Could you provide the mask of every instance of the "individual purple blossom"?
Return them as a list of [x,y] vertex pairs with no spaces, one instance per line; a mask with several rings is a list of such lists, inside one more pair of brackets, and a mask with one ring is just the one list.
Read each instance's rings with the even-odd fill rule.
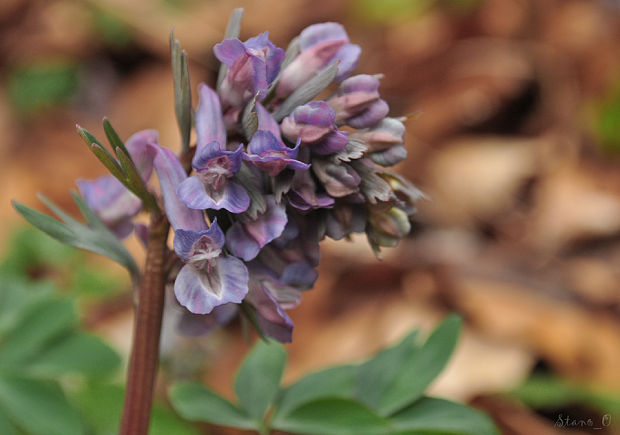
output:
[[275,46],[268,38],[268,31],[242,42],[236,38],[229,38],[214,46],[214,53],[218,59],[229,68],[219,90],[224,107],[241,107],[254,96],[258,94],[259,100],[263,98],[269,85],[279,73],[281,64],[285,54],[283,50]]
[[243,187],[231,179],[236,172],[240,169],[243,151],[242,144],[234,151],[223,150],[219,143],[214,141],[197,150],[192,163],[197,175],[189,177],[178,185],[177,196],[190,208],[199,210],[212,209],[216,210],[225,209],[233,213],[239,213],[245,211],[249,207],[250,199],[249,195]]
[[223,255],[222,251],[225,241],[224,234],[215,220],[208,229],[199,231],[186,230],[180,229],[175,231],[174,248],[176,253],[185,264],[181,269],[174,283],[174,291],[178,301],[191,312],[197,314],[208,314],[216,307],[228,303],[240,303],[248,292],[248,272],[243,262],[235,257]]
[[407,151],[403,144],[404,140],[405,127],[401,120],[394,118],[386,117],[371,128],[355,132],[351,135],[351,139],[364,143],[367,148],[368,155],[374,162],[383,166],[391,166],[405,159],[407,155]]
[[256,310],[256,321],[261,331],[266,335],[284,343],[292,341],[293,323],[282,307],[271,292],[265,286],[263,282],[251,278],[249,286],[249,291],[246,300],[252,304]]
[[311,165],[296,160],[300,144],[299,140],[294,148],[290,148],[286,145],[269,131],[258,130],[253,136],[247,148],[247,153],[242,157],[246,160],[250,161],[258,168],[267,173],[270,177],[274,177],[287,167],[296,170],[307,170]]
[[361,181],[361,177],[357,173],[351,166],[345,163],[336,164],[330,161],[317,158],[313,160],[312,168],[314,173],[320,181],[329,195],[335,198],[345,197],[359,191],[358,187]]
[[277,204],[272,194],[266,197],[266,208],[265,212],[259,215],[254,220],[244,216],[240,216],[239,220],[233,223],[226,233],[226,245],[232,254],[246,261],[254,259],[265,245],[281,235],[287,223],[287,217],[285,205],[283,203]]
[[378,90],[379,84],[379,78],[375,76],[365,74],[361,74],[348,78],[342,82],[338,91],[335,95],[326,101],[334,110],[336,114],[336,124],[345,123],[354,128],[364,128],[372,126],[376,124],[384,118],[389,112],[389,108],[386,102],[380,98]]
[[294,175],[290,190],[287,195],[290,205],[297,209],[305,211],[318,208],[328,208],[334,205],[334,199],[325,193],[318,192],[316,184],[312,178],[311,174],[307,171],[296,171]]
[[[81,194],[88,205],[110,229],[114,233],[120,238],[127,237],[132,231],[134,227],[132,220],[140,211],[142,207],[142,201],[128,190],[113,175],[105,175],[93,180],[78,179],[76,183]],[[153,161],[155,152],[149,144],[157,144],[158,136],[157,132],[153,130],[145,130],[136,133],[129,138],[125,145],[142,178],[146,183],[150,179],[153,169]]]
[[299,37],[300,54],[283,70],[276,91],[278,98],[284,98],[290,94],[296,89],[334,61],[339,62],[336,80],[341,81],[353,71],[357,65],[361,51],[360,47],[354,44],[350,44],[348,36],[343,26],[337,23],[329,22],[309,26],[302,31]]
[[293,112],[282,121],[281,126],[282,132],[285,137],[292,141],[300,137],[302,145],[308,145],[315,153],[324,155],[336,153],[344,148],[348,141],[347,133],[339,131],[335,123],[335,112],[328,104],[323,101],[312,101],[304,105],[297,107]]

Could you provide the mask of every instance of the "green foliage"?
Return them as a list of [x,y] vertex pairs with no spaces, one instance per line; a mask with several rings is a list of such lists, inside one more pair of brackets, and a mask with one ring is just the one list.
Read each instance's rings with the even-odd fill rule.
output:
[[254,419],[261,421],[266,411],[278,390],[286,362],[286,353],[283,347],[275,342],[268,342],[260,340],[245,359],[240,368],[235,379],[234,388],[242,408]]
[[530,407],[537,409],[560,407],[568,405],[582,404],[590,406],[595,409],[604,414],[616,415],[620,414],[620,393],[586,386],[575,382],[571,382],[547,375],[535,375],[530,378],[522,385],[512,392],[512,395],[516,397]]
[[[118,431],[125,391],[121,385],[91,381],[76,393],[74,397],[74,402],[91,430],[89,433],[93,435],[116,435]],[[197,435],[198,431],[190,424],[182,420],[159,402],[155,402],[152,412],[149,435]]]
[[85,433],[85,428],[79,414],[70,403],[57,380],[65,375],[78,376],[84,378],[104,376],[113,372],[119,365],[120,359],[116,353],[100,339],[91,334],[77,330],[78,318],[72,300],[57,295],[51,285],[33,284],[18,276],[4,273],[0,275],[0,378],[0,427],[4,426],[12,428],[1,433],[19,430],[31,434],[54,435]]
[[[101,338],[80,330],[78,317],[73,300],[69,296],[83,295],[82,286],[94,287],[97,293],[108,293],[106,285],[120,286],[117,282],[87,263],[85,255],[54,240],[33,229],[16,230],[9,244],[6,256],[0,263],[0,434],[5,435],[112,435],[117,434],[124,394],[124,387],[111,382],[110,376],[116,373],[121,359]],[[161,403],[154,403],[150,431],[150,435],[198,435],[192,425],[182,420]],[[61,295],[52,281],[39,279],[48,275],[66,283],[70,291]]]
[[620,152],[620,82],[602,99],[594,104],[593,104],[591,117],[592,121],[592,127],[594,134],[602,149],[611,153],[616,153]]
[[381,352],[363,364],[338,366],[309,374],[290,386],[277,390],[284,367],[286,355],[282,346],[276,343],[259,341],[242,364],[235,380],[235,390],[240,405],[230,402],[202,385],[194,383],[177,384],[170,390],[170,399],[175,409],[186,419],[245,429],[254,429],[262,433],[277,430],[308,434],[334,435],[355,434],[427,434],[482,435],[499,433],[487,416],[464,405],[423,396],[423,392],[443,369],[456,345],[461,322],[457,316],[451,316],[442,322],[422,345],[416,343],[417,331],[411,333],[395,346]]
[[62,243],[103,255],[117,262],[126,268],[135,280],[139,271],[132,257],[115,235],[109,231],[105,225],[76,193],[72,193],[73,199],[78,206],[88,225],[83,224],[76,220],[42,195],[39,197],[62,221],[60,221],[17,202],[13,200],[13,206],[27,221],[40,230]]
[[9,75],[7,85],[10,102],[19,112],[30,113],[49,107],[67,102],[74,95],[78,88],[78,69],[75,64],[66,62],[44,62],[40,61],[32,64],[18,67]]

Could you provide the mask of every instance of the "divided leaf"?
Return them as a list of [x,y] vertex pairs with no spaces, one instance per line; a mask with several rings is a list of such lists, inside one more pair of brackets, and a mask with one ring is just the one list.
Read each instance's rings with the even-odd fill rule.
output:
[[194,383],[180,383],[172,387],[169,396],[174,409],[183,417],[192,421],[202,421],[224,426],[228,426],[246,429],[256,429],[257,425],[245,412],[224,398],[200,384]]
[[380,415],[390,415],[419,399],[430,384],[443,370],[455,348],[458,338],[462,320],[455,314],[445,319],[431,334],[423,346],[411,353],[404,361],[400,369],[393,373],[393,378],[385,390],[375,408]]
[[461,435],[500,435],[498,431],[489,417],[482,412],[467,406],[446,400],[428,397],[424,397],[391,417],[390,420],[394,428],[401,432],[409,434],[420,434],[435,433]]
[[262,421],[264,414],[273,400],[278,390],[286,362],[286,353],[282,345],[273,341],[266,342],[262,340],[255,345],[242,364],[235,378],[234,389],[242,408],[253,418],[258,421]]
[[286,415],[299,406],[314,400],[328,397],[333,398],[353,398],[355,391],[355,383],[359,371],[359,367],[354,365],[342,365],[321,370],[307,375],[282,391],[278,401],[276,403],[276,415]]

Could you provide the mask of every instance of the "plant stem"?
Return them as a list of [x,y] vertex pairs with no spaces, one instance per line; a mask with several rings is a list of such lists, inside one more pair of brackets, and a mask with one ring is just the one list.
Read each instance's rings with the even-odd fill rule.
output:
[[138,303],[134,323],[132,347],[127,377],[127,386],[122,416],[118,435],[147,435],[158,363],[159,343],[161,329],[165,292],[165,286],[164,265],[169,224],[165,216],[152,214],[151,218],[146,260],[144,272],[138,287]]

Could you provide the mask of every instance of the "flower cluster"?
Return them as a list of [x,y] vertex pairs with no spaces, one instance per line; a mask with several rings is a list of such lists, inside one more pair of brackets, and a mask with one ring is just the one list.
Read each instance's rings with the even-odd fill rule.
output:
[[[212,325],[212,318],[227,319],[241,307],[262,333],[281,341],[291,341],[293,324],[285,311],[300,304],[301,292],[312,287],[317,277],[320,241],[326,236],[339,240],[353,233],[365,233],[376,252],[380,246],[393,246],[410,231],[410,219],[421,193],[403,177],[384,169],[401,161],[408,155],[403,145],[404,127],[401,119],[388,117],[389,108],[378,92],[381,75],[352,75],[361,52],[360,47],[351,43],[342,25],[332,22],[313,25],[304,29],[286,53],[269,40],[267,32],[243,42],[231,37],[213,47],[216,58],[226,67],[216,91],[205,84],[198,85],[199,102],[195,115],[196,147],[189,176],[176,155],[158,144],[155,131],[143,131],[132,136],[125,145],[145,183],[156,169],[165,211],[174,232],[174,250],[180,262],[174,285],[176,298],[199,324]],[[134,227],[131,219],[140,211],[140,200],[109,175],[94,181],[77,182],[87,202],[120,238],[128,235]],[[328,87],[332,95],[320,100],[312,100]]]

